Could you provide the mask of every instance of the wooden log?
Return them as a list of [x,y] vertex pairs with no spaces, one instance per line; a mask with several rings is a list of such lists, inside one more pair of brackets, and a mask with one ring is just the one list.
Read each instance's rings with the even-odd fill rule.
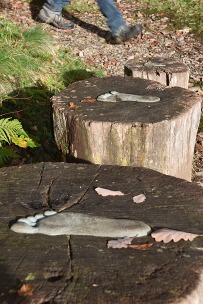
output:
[[[134,239],[133,244],[140,244],[153,243],[149,250],[143,251],[130,248],[116,249],[108,249],[106,245],[108,238],[80,236],[62,236],[52,237],[44,235],[28,235],[16,234],[9,229],[9,224],[18,218],[27,215],[32,215],[49,209],[77,212],[104,217],[137,219],[147,223],[154,229],[159,226],[198,234],[203,232],[202,218],[203,200],[203,188],[195,184],[144,168],[58,163],[39,163],[20,167],[0,168],[0,240],[1,244],[0,267],[0,303],[76,303],[81,304],[98,303],[105,304],[110,303],[163,304],[181,304],[202,303],[203,277],[203,238],[199,237],[190,242],[182,241],[166,244],[157,242],[149,236]],[[120,197],[112,196],[104,197],[97,194],[95,190],[96,186],[121,191],[126,195]],[[34,289],[31,295],[18,296],[18,291],[24,283],[28,284]],[[135,204],[131,198],[141,193],[145,193],[146,199],[142,204]]]
[[172,87],[177,86],[184,88],[188,88],[189,80],[189,69],[186,65],[175,60],[171,58],[160,58],[155,57],[150,59],[141,61],[142,60],[130,60],[125,64],[124,71],[124,75],[129,76],[138,77],[152,80],[157,81],[164,85]]
[[[137,166],[141,166],[153,169],[163,173],[186,179],[191,181],[192,163],[196,136],[201,113],[201,98],[195,93],[182,88],[174,87],[166,87],[156,82],[139,78],[125,77],[110,77],[101,79],[97,78],[92,78],[88,80],[76,82],[52,98],[54,130],[55,139],[58,147],[62,151],[64,155],[68,154],[68,159],[75,159],[90,163]],[[110,91],[116,91],[122,93],[141,95],[152,95],[160,98],[160,102],[149,103],[128,101],[110,102],[80,102],[85,99],[90,100],[95,99],[100,95]],[[69,106],[74,104],[74,107]]]

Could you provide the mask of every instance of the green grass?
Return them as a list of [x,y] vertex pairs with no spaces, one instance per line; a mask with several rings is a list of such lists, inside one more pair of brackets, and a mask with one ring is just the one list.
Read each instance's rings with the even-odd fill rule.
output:
[[4,98],[6,94],[12,91],[29,85],[40,79],[44,72],[48,71],[49,65],[45,63],[50,61],[53,56],[54,52],[52,45],[50,36],[40,28],[38,27],[24,31],[12,23],[6,20],[0,20],[0,68],[1,72],[0,77],[0,84],[1,88],[0,99]]
[[24,31],[12,23],[5,20],[0,20],[0,87],[1,91],[0,96],[1,101],[7,95],[14,90],[24,88],[37,83],[54,93],[62,89],[70,83],[79,79],[87,78],[94,73],[98,75],[98,71],[86,72],[87,66],[80,59],[76,58],[68,51],[64,49],[57,50],[55,43],[49,34],[39,27],[29,29]]
[[[170,21],[174,26],[174,27],[178,29],[182,28],[187,27],[191,28],[197,35],[203,37],[203,0],[164,0],[161,2],[158,0],[138,0],[141,6],[139,11],[143,11],[148,14],[154,14],[161,15],[161,17],[166,16],[170,19]],[[127,1],[133,2],[133,0],[129,0]]]
[[0,119],[8,117],[17,118],[22,124],[24,129],[34,141],[41,145],[34,149],[27,148],[26,150],[14,147],[14,152],[18,152],[24,158],[26,163],[37,161],[54,161],[58,154],[55,143],[53,138],[52,127],[50,97],[66,87],[73,82],[95,76],[103,76],[102,72],[97,70],[93,70],[77,57],[74,57],[72,53],[66,49],[58,49],[54,40],[51,36],[40,27],[33,28],[24,30],[7,20],[0,19],[0,100]]
[[[179,29],[184,27],[188,27],[192,29],[198,36],[203,36],[203,0],[164,0],[160,2],[160,0],[137,0],[137,6],[141,12],[144,12],[149,15],[153,14],[160,15],[160,19],[164,16],[168,17],[175,28]],[[78,12],[82,14],[83,13],[94,13],[98,12],[98,5],[91,0],[75,0],[69,5],[67,5],[65,9],[70,13]],[[126,2],[134,4],[134,0],[126,0]]]
[[76,12],[83,13],[95,13],[99,11],[98,5],[92,1],[86,0],[76,0],[65,7],[67,8],[65,8],[67,12],[72,13]]

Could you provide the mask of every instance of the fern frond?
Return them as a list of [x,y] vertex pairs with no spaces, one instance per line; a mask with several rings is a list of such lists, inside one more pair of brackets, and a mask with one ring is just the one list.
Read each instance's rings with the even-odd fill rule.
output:
[[38,146],[28,135],[24,130],[22,125],[20,121],[16,119],[11,120],[11,118],[2,118],[4,119],[0,119],[0,147],[2,146],[2,142],[6,142],[6,143],[10,144],[11,142],[18,146],[22,148],[27,148],[28,146],[32,148],[34,148]]
[[0,147],[0,166],[4,165],[4,163],[5,163],[7,159],[14,157],[19,157],[15,152],[8,148],[2,147]]
[[0,119],[0,141],[4,141],[8,143],[12,142],[12,138],[15,138],[21,135],[28,137],[28,136],[25,131],[24,131],[21,123],[16,119],[11,120],[11,118],[2,118],[4,119]]

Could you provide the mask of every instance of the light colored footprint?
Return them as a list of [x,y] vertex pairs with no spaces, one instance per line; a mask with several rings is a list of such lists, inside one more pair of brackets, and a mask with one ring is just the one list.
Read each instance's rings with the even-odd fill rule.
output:
[[49,235],[85,235],[103,237],[139,237],[148,235],[151,231],[151,229],[148,225],[143,222],[134,220],[122,219],[114,219],[96,216],[89,215],[80,213],[66,212],[58,213],[54,211],[45,211],[44,214],[38,214],[34,216],[29,216],[25,218],[20,218],[16,223],[11,226],[11,230],[18,233],[25,233],[32,234],[39,233]]
[[32,234],[39,233],[38,228],[38,222],[46,217],[52,216],[56,214],[57,214],[57,212],[47,210],[49,211],[45,211],[44,214],[37,214],[34,216],[29,216],[25,218],[19,218],[16,223],[15,223],[11,226],[11,230],[18,233],[27,233]]
[[141,102],[148,103],[159,102],[160,100],[160,98],[156,96],[146,95],[138,95],[122,93],[115,91],[111,91],[111,92],[103,94],[97,97],[97,100],[101,102],[109,102],[128,101]]

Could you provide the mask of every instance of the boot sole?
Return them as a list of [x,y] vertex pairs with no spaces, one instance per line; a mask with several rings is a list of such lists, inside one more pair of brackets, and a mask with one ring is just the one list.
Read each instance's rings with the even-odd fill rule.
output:
[[38,20],[39,21],[43,23],[50,24],[48,25],[53,25],[55,27],[59,29],[65,29],[63,30],[68,29],[73,29],[75,27],[74,24],[71,23],[70,26],[66,27],[59,26],[58,23],[55,22],[49,18],[46,18],[46,17],[39,14],[37,18]]
[[143,29],[142,25],[137,25],[135,29],[134,28],[134,32],[132,29],[132,32],[129,32],[128,35],[122,37],[122,34],[119,38],[119,36],[111,36],[106,39],[107,42],[111,44],[121,44],[123,42],[128,41],[134,38],[136,38],[140,35],[142,34]]

